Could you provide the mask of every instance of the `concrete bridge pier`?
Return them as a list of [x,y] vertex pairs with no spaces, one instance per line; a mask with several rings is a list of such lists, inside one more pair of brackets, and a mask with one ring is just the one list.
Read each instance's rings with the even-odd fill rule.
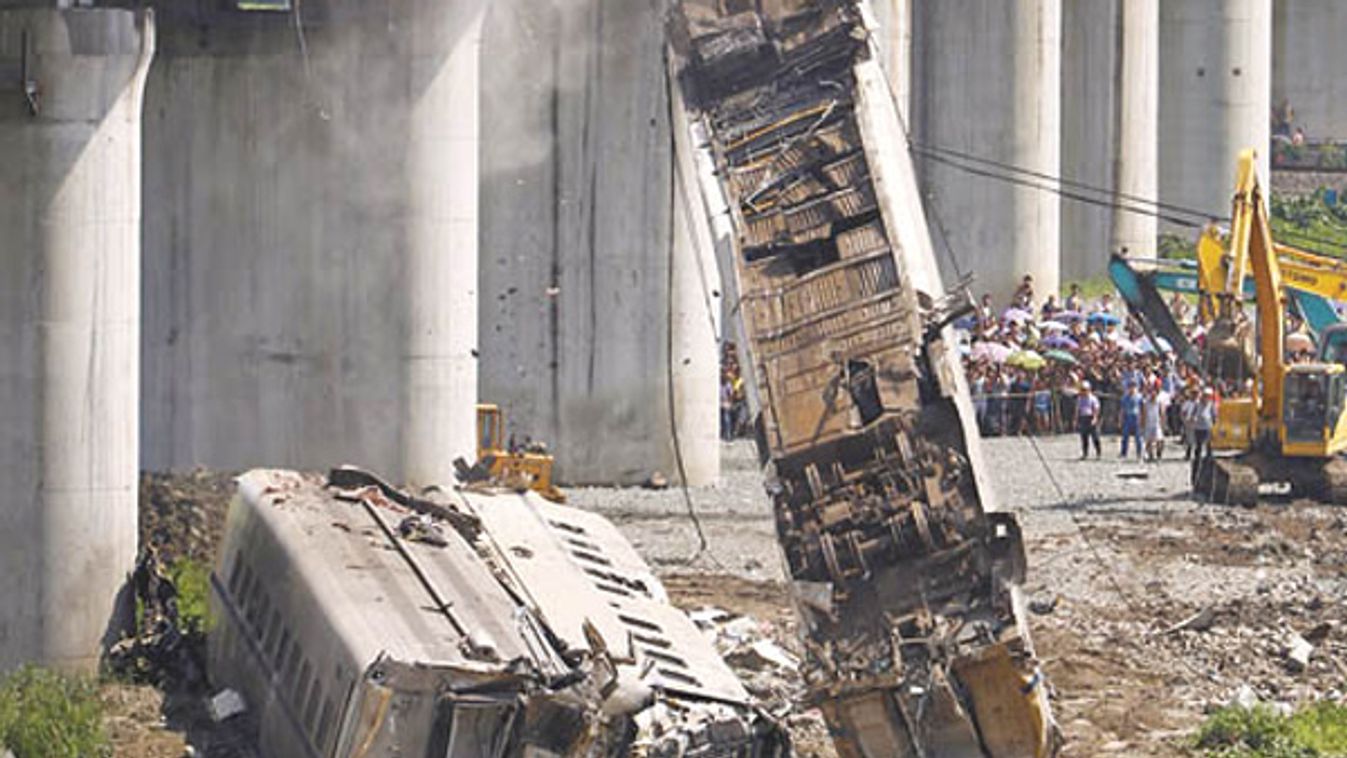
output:
[[[1159,137],[1159,183],[1161,200],[1221,217],[1228,216],[1238,150],[1252,146],[1259,150],[1259,174],[1268,182],[1268,149],[1270,134],[1273,19],[1272,0],[1229,0],[1217,3],[1200,0],[1165,0],[1160,6]],[[1190,228],[1175,230],[1191,240],[1194,233]]]
[[0,69],[20,75],[0,82],[0,330],[0,564],[0,672],[27,661],[92,671],[108,635],[117,631],[129,608],[119,595],[133,567],[137,542],[138,419],[142,92],[155,45],[151,17],[126,10],[33,8],[0,10]]
[[407,317],[404,379],[406,384],[402,440],[405,477],[410,482],[423,484],[455,482],[452,460],[460,454],[471,461],[475,447],[474,405],[477,397],[478,287],[479,73],[483,23],[487,4],[482,0],[417,0],[417,13],[410,28],[412,92],[407,161],[410,212],[407,233]]
[[[925,152],[918,166],[928,210],[942,222],[934,233],[946,236],[963,270],[977,272],[977,292],[990,292],[998,302],[1008,301],[1022,275],[1033,275],[1038,296],[1059,289],[1061,199],[1048,179],[1061,174],[1061,35],[1063,6],[1061,0],[943,0],[913,5],[912,131]],[[946,281],[956,281],[950,260],[941,260]]]
[[474,406],[477,398],[478,58],[485,0],[415,0],[390,4],[348,0],[312,0],[285,14],[174,4],[160,12],[160,52],[150,76],[146,114],[146,196],[156,198],[145,214],[144,424],[146,469],[159,471],[206,467],[233,471],[259,465],[317,470],[355,462],[411,483],[452,485],[454,457],[474,455]]

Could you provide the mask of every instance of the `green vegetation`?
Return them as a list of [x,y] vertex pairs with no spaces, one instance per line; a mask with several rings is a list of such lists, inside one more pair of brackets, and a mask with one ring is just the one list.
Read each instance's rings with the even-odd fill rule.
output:
[[1305,708],[1290,716],[1280,715],[1268,706],[1260,705],[1251,709],[1235,706],[1224,708],[1212,714],[1202,726],[1195,740],[1196,753],[1207,758],[1333,758],[1347,755],[1347,706],[1323,702]]
[[1160,235],[1157,241],[1157,254],[1159,258],[1170,260],[1192,260],[1196,258],[1196,233],[1186,236],[1170,233],[1165,233]]
[[112,755],[112,749],[102,726],[102,709],[93,683],[86,679],[67,676],[36,667],[26,667],[0,680],[0,742],[12,750],[17,758],[100,758]]
[[1069,293],[1071,284],[1080,285],[1081,294],[1087,301],[1096,299],[1106,293],[1112,294],[1116,290],[1108,276],[1104,275],[1095,277],[1062,283],[1060,297],[1063,301]]
[[1330,255],[1347,256],[1347,204],[1328,205],[1325,201],[1322,188],[1311,195],[1295,196],[1272,195],[1269,205],[1274,238],[1281,243]]
[[203,635],[211,630],[213,623],[209,609],[209,579],[211,567],[202,561],[184,557],[174,562],[169,569],[169,573],[179,592],[178,600],[179,624],[183,632],[188,635]]

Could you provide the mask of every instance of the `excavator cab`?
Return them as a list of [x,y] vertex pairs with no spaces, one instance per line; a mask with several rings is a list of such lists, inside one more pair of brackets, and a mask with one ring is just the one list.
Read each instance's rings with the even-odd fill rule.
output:
[[477,419],[476,423],[477,431],[477,460],[483,460],[489,456],[506,452],[503,438],[504,430],[504,421],[502,413],[499,407],[493,404],[480,404],[476,406]]
[[1321,333],[1317,360],[1322,363],[1334,363],[1347,366],[1347,323],[1328,327]]
[[1332,455],[1344,447],[1345,440],[1340,429],[1347,392],[1347,375],[1342,365],[1336,363],[1326,364],[1295,364],[1287,369],[1284,387],[1282,439],[1283,454],[1325,456]]

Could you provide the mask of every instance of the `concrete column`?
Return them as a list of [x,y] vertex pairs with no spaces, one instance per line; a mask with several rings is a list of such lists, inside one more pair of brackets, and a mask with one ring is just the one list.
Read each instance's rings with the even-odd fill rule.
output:
[[510,432],[546,441],[557,454],[557,477],[568,484],[640,484],[656,469],[669,476],[676,470],[669,419],[669,324],[672,157],[664,58],[666,4],[625,0],[572,0],[545,4],[532,0],[494,0],[485,30],[483,87],[482,194],[481,396],[508,409]]
[[[918,5],[914,27],[914,57],[918,65],[913,109],[919,141],[931,147],[963,153],[1055,177],[1061,169],[1060,99],[1062,6],[1060,0],[942,0]],[[1000,175],[1003,171],[946,154],[938,158],[924,157],[920,168],[928,203],[934,205],[954,251],[977,276],[976,288],[1006,300],[1022,275],[1033,274],[1040,294],[1058,289],[1060,265],[1060,196],[1054,192],[989,178],[949,164],[960,164]],[[945,260],[945,276],[954,273]]]
[[486,0],[416,0],[417,12],[410,27],[412,92],[407,159],[410,205],[408,217],[406,391],[402,436],[405,479],[421,484],[454,482],[453,459],[475,459],[475,406],[477,399],[477,364],[479,56]]
[[1219,217],[1228,216],[1237,154],[1242,147],[1254,147],[1259,151],[1261,175],[1267,180],[1268,145],[1270,136],[1272,37],[1272,0],[1165,0],[1161,5],[1160,51],[1160,199]]
[[393,4],[346,0],[307,0],[292,13],[198,13],[194,4],[165,4],[160,14],[160,50],[147,91],[145,175],[145,258],[144,382],[145,466],[153,470],[269,466],[320,469],[343,463],[360,463],[396,479],[452,484],[451,463],[456,455],[472,456],[475,400],[478,39],[483,0],[409,0]]
[[681,98],[673,98],[675,116],[671,125],[675,147],[675,164],[672,179],[673,205],[673,234],[670,264],[671,339],[672,343],[673,423],[688,485],[701,486],[714,483],[720,474],[719,415],[719,344],[722,289],[716,255],[716,242],[698,184],[696,156],[685,129],[675,126],[686,123]]
[[0,671],[29,660],[85,671],[95,668],[102,648],[126,621],[125,583],[134,565],[137,544],[138,414],[142,92],[155,41],[149,18],[126,10],[0,10],[0,66],[21,76],[0,87],[0,267],[0,366],[0,435],[0,641]]
[[1118,82],[1121,74],[1120,18],[1125,0],[1091,0],[1087,2],[1071,2],[1063,4],[1062,81],[1061,86],[1062,128],[1062,177],[1102,190],[1090,196],[1102,202],[1097,204],[1067,198],[1062,200],[1062,277],[1072,281],[1105,275],[1112,234],[1113,214],[1106,203],[1109,191],[1116,187],[1117,151],[1120,106]]
[[[1090,196],[1107,202],[1109,191],[1116,187],[1117,151],[1120,106],[1118,82],[1121,70],[1120,17],[1123,0],[1092,0],[1088,2],[1071,2],[1063,4],[1062,73],[1061,77],[1062,157],[1062,177],[1103,190]],[[1112,234],[1113,214],[1106,205],[1068,199],[1062,199],[1061,222],[1062,277],[1072,281],[1104,275]]]
[[[1124,0],[1121,9],[1121,61],[1119,77],[1119,106],[1116,186],[1119,204],[1138,205],[1124,197],[1158,199],[1158,189],[1159,27],[1159,0]],[[1155,257],[1158,220],[1153,216],[1119,210],[1113,212],[1111,252],[1125,252],[1128,256]]]
[[1342,78],[1347,66],[1347,47],[1342,44],[1343,29],[1347,29],[1347,4],[1337,0],[1274,0],[1274,23],[1272,101],[1274,105],[1287,102],[1295,113],[1295,125],[1304,127],[1309,140],[1347,140],[1347,97],[1343,97]]

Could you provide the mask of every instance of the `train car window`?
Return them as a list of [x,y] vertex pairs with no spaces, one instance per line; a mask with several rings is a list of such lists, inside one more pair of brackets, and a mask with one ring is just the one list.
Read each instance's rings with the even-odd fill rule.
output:
[[321,754],[327,754],[331,747],[334,735],[332,733],[332,721],[335,714],[335,703],[330,697],[325,700],[319,721],[317,734],[315,740]]
[[237,600],[239,589],[239,585],[242,578],[242,570],[243,564],[240,556],[236,552],[232,569],[230,575],[228,586],[232,599]]
[[244,616],[249,620],[250,632],[256,627],[257,611],[262,598],[261,593],[261,584],[251,567],[248,567],[245,591],[245,597]]
[[254,636],[260,647],[265,639],[265,629],[264,625],[268,617],[271,607],[270,599],[266,592],[259,587],[258,596],[258,606],[254,626]]
[[279,648],[278,642],[281,626],[279,613],[274,607],[268,620],[264,650],[274,662],[278,656]]
[[254,579],[250,569],[246,563],[240,560],[240,564],[243,566],[242,573],[243,578],[237,600],[237,603],[246,619],[248,612],[253,600],[252,593]]
[[295,642],[288,654],[284,666],[284,682],[297,682],[296,673],[301,655],[300,652],[298,638],[296,638]]
[[317,743],[319,734],[316,730],[317,722],[318,706],[322,699],[322,689],[321,682],[315,681],[315,685],[310,692],[305,705],[304,714],[304,723],[306,732],[309,734],[315,744]]
[[293,694],[292,702],[295,711],[297,715],[304,700],[312,685],[312,670],[310,665],[307,660],[304,660],[301,667],[301,673],[299,678],[296,682],[296,687]]
[[290,650],[291,640],[290,634],[287,628],[282,627],[281,632],[280,643],[277,648],[273,661],[274,668],[277,673],[282,672],[285,661]]

